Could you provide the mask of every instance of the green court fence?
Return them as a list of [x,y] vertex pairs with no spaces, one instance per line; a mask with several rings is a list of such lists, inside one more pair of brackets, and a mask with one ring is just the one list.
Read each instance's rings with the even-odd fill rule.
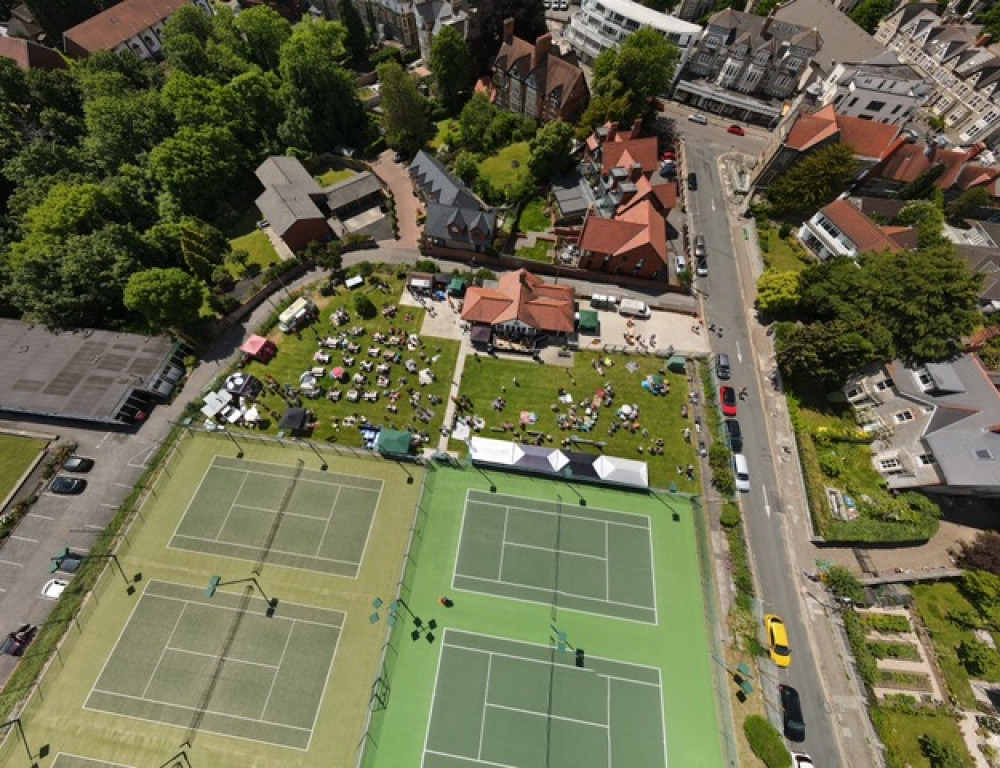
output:
[[[371,765],[375,759],[385,712],[390,698],[393,673],[397,662],[399,644],[407,632],[408,622],[397,619],[392,625],[387,624],[382,647],[378,673],[372,684],[362,737],[359,743],[356,764],[357,768]],[[410,592],[410,585],[418,562],[426,514],[423,506],[428,480],[432,479],[437,470],[434,461],[424,462],[425,470],[422,478],[400,569],[393,600],[405,601]]]

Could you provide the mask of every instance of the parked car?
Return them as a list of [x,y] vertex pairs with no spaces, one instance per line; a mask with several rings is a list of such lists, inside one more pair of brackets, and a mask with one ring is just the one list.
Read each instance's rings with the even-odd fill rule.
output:
[[18,657],[22,656],[25,648],[30,644],[37,631],[37,626],[26,623],[21,625],[18,629],[7,634],[0,642],[0,654]]
[[74,495],[82,493],[87,488],[87,483],[84,479],[59,475],[50,484],[49,489],[52,493],[60,495]]
[[727,130],[728,133],[741,136],[745,136],[745,129],[741,126],[734,124],[728,127]]
[[41,596],[46,599],[57,600],[65,590],[69,583],[68,581],[61,579],[50,579],[43,587],[41,591]]
[[49,571],[54,572],[58,571],[72,574],[78,570],[84,559],[84,555],[78,554],[67,549],[52,559],[52,564]]
[[778,686],[783,718],[784,732],[786,737],[791,741],[802,742],[805,738],[805,727],[799,695],[795,688],[784,684]]
[[731,451],[735,453],[741,453],[743,448],[741,429],[739,422],[734,419],[725,419],[723,423],[726,431],[726,437]]
[[708,125],[708,120],[706,116],[700,113],[695,113],[690,115],[689,115],[687,119],[692,122],[703,125]]
[[793,768],[815,768],[814,764],[810,756],[806,755],[807,754],[793,752],[791,755]]
[[62,464],[62,469],[69,472],[80,473],[87,473],[94,467],[94,460],[89,458],[74,455],[70,455]]
[[708,264],[707,259],[703,258],[699,258],[696,263],[696,272],[697,276],[701,277],[705,277],[709,275]]
[[267,229],[270,225],[268,219],[261,219],[256,222],[256,226],[260,229]]
[[736,393],[733,387],[728,385],[722,385],[719,389],[719,397],[722,411],[724,416],[729,417],[735,417],[737,414],[737,398]]
[[790,650],[788,645],[787,630],[781,618],[775,614],[766,614],[763,619],[769,647],[769,657],[778,667],[788,667],[790,663]]
[[749,492],[751,488],[748,463],[743,453],[732,453],[731,458],[731,466],[734,476],[735,485],[737,490],[744,493]]
[[674,149],[666,149],[661,153],[660,158],[661,161],[670,160],[676,160],[676,155]]
[[687,180],[687,186],[689,190],[694,191],[698,190],[698,184],[697,177],[696,173],[688,173]]

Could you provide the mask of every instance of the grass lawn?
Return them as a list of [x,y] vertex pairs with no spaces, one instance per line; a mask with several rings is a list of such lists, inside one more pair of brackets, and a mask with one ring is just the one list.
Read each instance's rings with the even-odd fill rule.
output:
[[3,459],[0,463],[0,499],[5,498],[14,489],[17,482],[46,444],[44,440],[22,437],[16,435],[0,434],[0,455]]
[[[955,583],[949,582],[913,585],[912,590],[918,611],[931,634],[936,655],[950,691],[964,707],[976,707],[976,701],[970,688],[968,674],[957,658],[957,649],[963,641],[971,641],[975,639],[973,632],[957,626],[946,618],[952,611],[975,612],[974,608]],[[1000,681],[1000,663],[992,666],[983,677],[991,681]]]
[[[368,374],[371,384],[359,390],[379,389],[379,401],[349,403],[344,396],[336,403],[324,397],[302,400],[303,407],[314,410],[319,424],[312,433],[312,438],[352,446],[361,446],[361,435],[355,427],[335,426],[333,422],[355,414],[377,425],[429,432],[434,439],[442,424],[459,345],[457,340],[423,337],[424,347],[411,352],[405,346],[400,349],[401,361],[391,366],[389,376],[392,387],[397,387],[400,377],[407,376],[402,397],[397,401],[398,412],[393,414],[386,410],[389,400],[383,390],[374,384],[375,373]],[[311,296],[321,311],[320,320],[297,334],[286,335],[275,329],[268,336],[278,344],[279,354],[265,366],[255,361],[245,369],[262,380],[268,375],[273,376],[279,384],[297,386],[301,372],[322,364],[313,361],[313,355],[319,348],[317,340],[328,335],[335,335],[356,325],[363,325],[367,332],[355,340],[363,346],[353,366],[345,366],[350,374],[358,373],[363,359],[378,363],[383,359],[367,357],[366,351],[371,345],[385,351],[385,345],[372,341],[373,332],[388,333],[389,327],[403,328],[406,334],[419,332],[425,312],[419,308],[401,307],[393,320],[378,316],[370,320],[360,319],[353,309],[353,292],[342,289],[331,297]],[[382,275],[382,279],[391,284],[387,294],[368,286],[357,290],[365,291],[377,308],[397,303],[404,281]],[[428,386],[419,386],[416,374],[407,374],[402,364],[412,357],[421,369],[429,366],[438,378]],[[427,408],[435,414],[429,423],[415,419],[415,408],[410,405],[407,386],[420,393],[419,407]],[[266,390],[260,400],[265,407],[281,412],[287,404],[278,394]],[[341,306],[351,315],[351,322],[338,329],[333,327],[329,316]],[[324,366],[328,370],[341,364],[345,350],[328,350],[333,360]],[[278,431],[276,422],[270,421],[263,431],[274,434]],[[434,405],[427,400],[430,395],[441,397],[444,402]],[[322,383],[327,392],[334,382],[327,377]],[[429,360],[437,355],[435,363],[420,360],[421,353]],[[336,385],[346,394],[351,385]],[[408,312],[411,320],[404,319]]]
[[437,150],[444,142],[445,138],[453,127],[451,126],[457,126],[458,121],[453,118],[449,118],[437,122],[435,134],[428,143],[428,147],[433,150]]
[[[481,436],[509,440],[517,437],[516,431],[502,431],[501,423],[518,423],[521,411],[535,412],[537,422],[526,429],[551,435],[553,440],[545,444],[556,448],[562,440],[571,436],[605,442],[604,454],[648,460],[651,485],[664,489],[673,481],[681,492],[700,493],[698,477],[691,481],[677,474],[676,467],[697,464],[692,446],[682,439],[682,430],[692,422],[681,418],[680,408],[687,400],[687,385],[684,375],[669,373],[663,374],[671,386],[671,394],[664,396],[654,396],[640,386],[645,376],[665,370],[665,360],[656,358],[612,356],[613,366],[605,366],[603,376],[591,365],[604,357],[595,352],[575,352],[572,368],[481,356],[466,358],[460,390],[472,400],[474,413],[486,421]],[[566,389],[576,403],[590,399],[607,381],[613,385],[616,394],[610,408],[598,408],[598,420],[590,432],[560,429],[556,421],[557,413],[566,414],[570,406],[556,402],[560,388]],[[614,413],[624,404],[639,405],[639,424],[649,430],[649,437],[620,429],[613,435],[608,434],[610,424],[620,421]],[[664,454],[649,456],[648,449],[653,438],[663,438]],[[506,408],[499,413],[490,404],[496,396],[506,398]],[[464,455],[466,446],[454,439],[449,446]],[[625,364],[631,360],[640,366],[635,372],[628,371]],[[599,448],[577,444],[576,449],[597,452]],[[515,376],[519,385],[512,385]]]
[[[488,179],[494,188],[502,192],[509,186],[514,188],[528,173],[527,162],[530,154],[528,142],[516,142],[502,149],[498,153],[487,158],[479,164],[479,175]],[[517,163],[515,168],[511,163]]]
[[521,232],[542,232],[547,231],[551,228],[552,224],[551,220],[545,211],[546,205],[546,201],[540,197],[535,197],[526,203],[523,207],[517,221],[517,229]]
[[529,246],[518,248],[515,252],[515,256],[522,258],[548,263],[552,262],[553,247],[551,242],[543,241],[538,241],[533,246]]
[[[856,498],[865,493],[875,499],[886,494],[881,477],[871,465],[871,450],[869,444],[836,441],[826,446],[817,441],[816,449],[819,456],[830,455],[834,456],[841,462],[841,474],[835,479],[826,478],[829,485],[839,488]],[[815,438],[827,430],[837,432],[857,429],[856,424],[851,413],[845,411],[838,414],[831,412],[822,413],[802,406],[800,411],[802,418]]]
[[326,187],[356,175],[355,171],[348,168],[343,168],[339,169],[329,169],[315,178],[321,186]]
[[[779,238],[779,228],[758,221],[758,237],[766,266],[781,271],[803,271],[810,262],[809,259],[801,245],[794,238],[794,234],[785,239]],[[765,239],[767,243],[767,251],[764,247]]]
[[[278,255],[265,232],[255,228],[252,232],[229,241],[232,250],[245,250],[249,255],[248,263],[253,263],[258,265],[263,269],[279,261]],[[233,273],[235,277],[239,278],[243,276],[238,265],[229,261],[227,265]]]
[[898,765],[907,765],[913,768],[932,768],[932,765],[922,751],[918,740],[921,734],[931,734],[956,748],[969,761],[967,765],[973,765],[956,721],[945,714],[906,714],[883,708],[875,707],[872,714],[888,752],[898,759]]

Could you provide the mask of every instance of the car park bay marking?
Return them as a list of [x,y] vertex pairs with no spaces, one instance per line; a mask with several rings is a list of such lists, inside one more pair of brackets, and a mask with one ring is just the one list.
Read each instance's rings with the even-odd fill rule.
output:
[[27,516],[40,519],[51,521],[56,519],[55,517],[39,514],[41,513],[30,512]]
[[13,540],[24,541],[30,543],[38,544],[39,540],[22,536],[16,535],[11,535],[9,538]]
[[18,567],[22,567],[25,565],[22,563],[0,559],[0,565],[8,565]]

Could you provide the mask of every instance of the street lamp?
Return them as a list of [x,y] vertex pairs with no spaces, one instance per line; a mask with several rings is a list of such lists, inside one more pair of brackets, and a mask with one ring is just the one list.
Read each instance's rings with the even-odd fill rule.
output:
[[[36,755],[33,754],[26,738],[22,723],[20,718],[15,718],[0,724],[0,728],[5,728],[12,725],[16,728],[20,739],[27,753],[32,768],[38,768],[38,764],[35,760]],[[49,745],[45,744],[39,749],[38,758],[45,758],[49,752]]]
[[300,443],[307,445],[320,460],[321,463],[320,468],[322,472],[328,470],[328,464],[324,458],[320,453],[316,447],[312,442],[304,440],[299,440]]
[[236,458],[241,459],[244,457],[244,452],[241,445],[238,442],[233,434],[228,431],[228,429],[223,428],[221,431],[233,442],[237,449],[237,453]]
[[137,573],[129,580],[116,554],[80,554],[72,552],[69,548],[63,548],[51,559],[49,570],[51,574],[61,570],[65,570],[66,563],[75,561],[80,562],[87,560],[110,560],[126,584],[126,593],[132,596],[135,592],[135,583],[142,581],[142,573]]
[[252,585],[266,601],[267,605],[266,618],[272,618],[279,602],[277,597],[269,598],[262,588],[259,582],[255,576],[225,581],[218,575],[213,575],[210,579],[209,583],[205,590],[205,595],[210,598],[213,598],[219,588],[225,586],[244,583],[248,583]]

